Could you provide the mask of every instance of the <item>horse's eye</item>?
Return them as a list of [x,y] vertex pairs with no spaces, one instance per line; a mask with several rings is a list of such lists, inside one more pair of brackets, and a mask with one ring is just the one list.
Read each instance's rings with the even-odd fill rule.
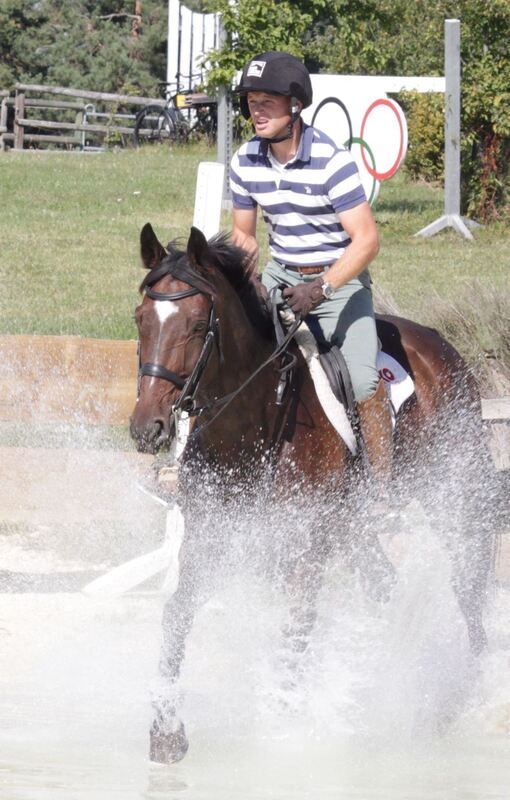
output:
[[207,322],[204,320],[200,320],[196,322],[195,322],[192,328],[192,333],[194,334],[203,333],[207,328]]

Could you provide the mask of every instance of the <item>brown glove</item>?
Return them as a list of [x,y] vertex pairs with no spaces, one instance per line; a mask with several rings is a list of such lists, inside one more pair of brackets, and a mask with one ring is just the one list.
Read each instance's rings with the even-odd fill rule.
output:
[[312,310],[319,305],[324,298],[322,291],[323,278],[320,277],[311,282],[301,283],[295,286],[288,287],[283,290],[282,295],[293,312],[303,318]]

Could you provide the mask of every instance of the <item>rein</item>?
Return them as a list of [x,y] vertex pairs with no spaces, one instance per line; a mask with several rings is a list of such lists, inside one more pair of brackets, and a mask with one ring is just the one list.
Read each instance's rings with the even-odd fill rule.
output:
[[[237,389],[221,398],[217,398],[200,407],[195,406],[195,398],[201,378],[207,365],[213,345],[219,330],[219,322],[213,301],[211,307],[208,328],[201,352],[191,373],[186,379],[160,365],[149,362],[142,364],[139,350],[138,393],[140,389],[140,383],[143,376],[156,377],[175,384],[181,392],[171,412],[174,417],[184,410],[190,416],[200,417],[205,413],[218,408],[217,413],[189,436],[195,436],[215,421],[234,399],[269,365],[284,354],[287,358],[286,363],[276,370],[280,373],[280,379],[277,396],[277,405],[283,404],[283,388],[291,371],[297,360],[295,356],[285,353],[301,321],[298,317],[284,336],[281,327],[277,327],[277,346],[271,354]],[[152,299],[162,301],[175,301],[198,294],[206,294],[202,290],[191,285],[189,289],[174,293],[157,292],[148,285],[144,287],[145,294]],[[158,272],[153,283],[158,282],[163,276]],[[169,271],[163,274],[171,274]],[[277,316],[275,311],[273,317]]]

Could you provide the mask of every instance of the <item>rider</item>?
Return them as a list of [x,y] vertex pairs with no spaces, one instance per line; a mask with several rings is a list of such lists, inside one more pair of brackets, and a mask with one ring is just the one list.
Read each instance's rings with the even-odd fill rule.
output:
[[246,65],[236,90],[244,117],[252,120],[256,135],[237,151],[232,160],[230,177],[233,205],[233,241],[251,255],[249,270],[257,269],[258,247],[256,239],[257,207],[261,208],[268,229],[270,258],[262,274],[262,283],[269,290],[284,283],[283,297],[294,313],[303,317],[317,336],[339,346],[349,369],[363,437],[383,508],[387,508],[387,495],[392,463],[392,428],[388,399],[376,367],[378,346],[368,265],[377,254],[379,247],[377,228],[353,159],[348,150],[336,144],[321,131],[304,123],[300,111],[312,104],[312,87],[308,70],[297,58],[285,52],[269,51],[256,56]]

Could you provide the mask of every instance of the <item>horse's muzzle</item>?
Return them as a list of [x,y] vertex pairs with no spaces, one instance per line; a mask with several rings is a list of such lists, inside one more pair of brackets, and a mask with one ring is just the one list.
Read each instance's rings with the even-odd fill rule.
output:
[[139,424],[133,416],[130,425],[130,434],[136,445],[139,452],[155,454],[165,446],[169,446],[175,433],[175,425],[173,419],[167,421],[160,419],[155,419]]

